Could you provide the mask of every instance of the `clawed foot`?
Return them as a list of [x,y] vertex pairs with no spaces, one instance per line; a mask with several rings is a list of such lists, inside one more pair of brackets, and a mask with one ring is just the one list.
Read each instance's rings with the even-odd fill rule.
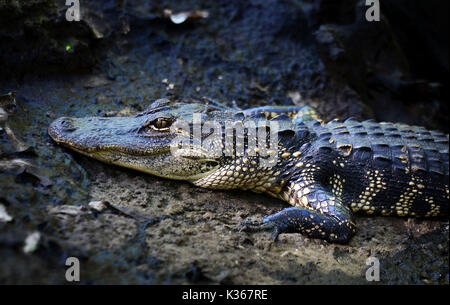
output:
[[278,237],[281,232],[279,226],[275,223],[271,221],[256,221],[248,220],[240,224],[242,227],[240,231],[253,233],[254,232],[268,231],[272,231],[272,237],[273,241],[277,241]]
[[334,210],[334,214],[331,215],[316,211],[304,208],[294,207],[287,208],[277,213],[268,216],[259,221],[254,221],[248,220],[241,224],[242,228],[241,231],[250,232],[271,231],[273,240],[276,241],[280,233],[302,233],[314,238],[319,238],[338,243],[346,243],[355,231],[355,226],[347,209],[343,208],[341,204],[340,210]]

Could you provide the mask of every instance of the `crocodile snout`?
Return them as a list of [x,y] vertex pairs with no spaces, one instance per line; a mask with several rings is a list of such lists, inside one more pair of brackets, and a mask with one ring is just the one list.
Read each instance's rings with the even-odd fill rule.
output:
[[48,129],[48,132],[51,137],[56,141],[64,137],[67,133],[71,133],[77,129],[74,124],[73,119],[68,117],[62,117],[52,122]]
[[149,119],[139,116],[134,117],[86,117],[82,118],[72,117],[61,117],[52,122],[48,128],[48,134],[57,143],[83,153],[87,153],[92,156],[95,153],[105,161],[106,155],[114,155],[115,157],[120,153],[130,155],[149,156],[170,150],[169,145],[172,138],[170,137],[161,138],[161,136],[151,138],[147,132],[139,132]]

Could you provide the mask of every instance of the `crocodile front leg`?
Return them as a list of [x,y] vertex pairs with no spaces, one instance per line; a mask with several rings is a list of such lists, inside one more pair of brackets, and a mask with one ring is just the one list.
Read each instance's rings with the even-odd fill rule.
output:
[[300,183],[296,183],[291,186],[288,192],[289,196],[289,201],[295,207],[287,208],[277,213],[264,218],[261,222],[247,222],[243,223],[243,231],[251,232],[260,231],[272,231],[274,240],[276,240],[281,233],[301,233],[313,238],[318,238],[337,243],[346,243],[353,236],[356,231],[355,225],[352,220],[352,215],[349,209],[334,195],[323,188],[319,185],[310,185],[302,188]]

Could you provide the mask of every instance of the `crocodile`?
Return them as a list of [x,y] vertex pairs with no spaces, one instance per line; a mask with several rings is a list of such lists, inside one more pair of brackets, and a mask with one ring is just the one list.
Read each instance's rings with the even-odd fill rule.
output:
[[400,123],[378,122],[373,120],[359,121],[353,118],[324,122],[314,108],[307,106],[266,106],[242,110],[236,107],[231,108],[216,102],[175,103],[165,99],[158,99],[142,112],[134,116],[70,118],[65,116],[56,120],[48,127],[49,136],[56,142],[77,152],[107,163],[129,168],[165,178],[188,181],[199,187],[224,190],[239,189],[267,194],[291,204],[279,212],[260,219],[247,219],[241,225],[241,231],[251,232],[270,231],[275,241],[281,233],[301,233],[309,237],[322,239],[335,243],[347,243],[356,232],[354,214],[358,212],[370,215],[421,217],[448,217],[449,193],[449,137],[446,133]]

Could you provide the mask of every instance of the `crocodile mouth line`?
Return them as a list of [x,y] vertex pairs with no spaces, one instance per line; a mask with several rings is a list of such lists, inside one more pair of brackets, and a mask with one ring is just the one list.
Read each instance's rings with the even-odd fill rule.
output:
[[190,176],[166,175],[161,175],[158,171],[154,171],[148,168],[144,168],[137,166],[139,162],[126,162],[125,160],[135,157],[156,157],[165,153],[170,153],[170,148],[163,148],[157,152],[149,154],[144,154],[141,152],[133,154],[131,150],[118,149],[120,146],[105,146],[105,149],[109,147],[114,148],[114,150],[110,150],[98,148],[93,148],[87,149],[84,147],[82,148],[74,143],[66,141],[54,140],[60,145],[80,154],[112,165],[128,168],[159,177],[167,179],[195,181],[204,177],[214,172],[219,166],[219,164],[207,171]]
[[142,157],[150,157],[159,155],[170,152],[170,147],[153,148],[152,151],[148,151],[140,149],[126,148],[122,146],[118,145],[107,145],[95,147],[86,147],[73,142],[52,138],[57,144],[62,146],[73,150],[79,153],[92,157],[96,154],[100,154],[108,152],[114,153],[115,152],[131,156]]

